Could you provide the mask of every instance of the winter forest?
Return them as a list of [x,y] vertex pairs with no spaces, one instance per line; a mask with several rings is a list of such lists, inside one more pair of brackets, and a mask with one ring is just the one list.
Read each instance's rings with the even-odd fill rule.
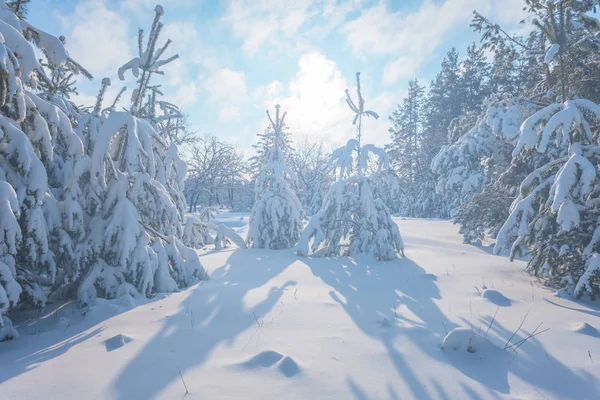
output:
[[[500,23],[491,8],[468,0],[424,1],[420,8],[458,13],[475,39],[467,47],[449,46],[440,50],[441,63],[429,63],[432,79],[416,71],[405,79],[406,89],[392,97],[393,109],[384,114],[373,91],[382,77],[360,71],[367,58],[341,69],[348,85],[336,91],[336,106],[344,107],[343,122],[333,130],[299,134],[293,101],[272,102],[259,116],[262,128],[243,133],[251,145],[240,145],[235,135],[209,131],[193,121],[205,108],[178,104],[169,87],[187,56],[169,35],[170,4],[146,6],[137,10],[145,22],[128,41],[135,54],[118,59],[118,68],[101,76],[68,52],[72,37],[36,27],[36,0],[10,0],[0,4],[0,399],[83,398],[131,399],[170,398],[495,399],[600,399],[600,86],[600,2],[596,0],[512,0],[505,6],[517,8],[523,19]],[[333,0],[321,13],[368,13],[362,5]],[[286,9],[286,1],[264,7]],[[372,7],[394,7],[390,1]]]

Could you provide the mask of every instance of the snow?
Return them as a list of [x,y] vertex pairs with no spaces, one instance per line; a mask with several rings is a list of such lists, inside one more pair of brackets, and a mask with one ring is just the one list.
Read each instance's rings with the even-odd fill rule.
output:
[[499,306],[508,307],[512,305],[511,300],[505,296],[499,291],[495,289],[486,289],[481,293],[481,297]]
[[548,49],[545,54],[544,60],[546,64],[551,64],[559,50],[560,50],[560,45],[555,43],[551,45]]
[[[525,263],[490,254],[484,249],[464,244],[456,226],[446,220],[394,219],[404,234],[406,257],[387,262],[339,257],[302,259],[289,250],[238,249],[204,250],[198,254],[212,277],[180,292],[158,295],[151,299],[135,298],[126,293],[112,300],[99,299],[83,316],[75,304],[48,304],[45,315],[25,315],[12,319],[20,337],[0,344],[0,396],[3,400],[76,398],[97,399],[180,399],[185,395],[184,381],[189,391],[185,399],[415,399],[595,399],[600,389],[600,371],[597,336],[585,333],[598,326],[599,305],[555,297],[552,292],[524,273]],[[513,301],[505,308],[474,296],[474,286],[481,287],[482,283]],[[243,233],[240,221],[248,222],[248,214],[219,214],[217,220]],[[513,345],[526,339],[541,322],[547,331],[505,350],[507,342]],[[470,337],[475,353],[466,351]]]
[[576,323],[571,326],[570,329],[573,332],[585,335],[596,337],[600,337],[600,333],[597,328],[587,323],[583,322],[584,323]]
[[449,349],[473,354],[486,352],[489,353],[499,350],[499,348],[495,347],[488,339],[480,334],[475,332],[473,328],[458,327],[451,330],[444,338],[441,347],[443,349]]
[[133,339],[125,335],[121,334],[118,334],[104,341],[106,351],[109,352],[117,349],[122,347],[126,344],[132,341]]
[[301,372],[301,370],[297,363],[290,357],[281,354],[272,350],[268,350],[261,352],[244,363],[240,364],[241,367],[248,369],[268,368],[272,367],[276,369],[286,377],[289,378],[294,376]]

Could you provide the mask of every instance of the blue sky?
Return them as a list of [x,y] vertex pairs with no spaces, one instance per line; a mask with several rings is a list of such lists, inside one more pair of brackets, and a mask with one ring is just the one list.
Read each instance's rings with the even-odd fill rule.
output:
[[[163,84],[166,100],[179,104],[190,117],[191,126],[200,132],[210,132],[247,150],[266,125],[264,110],[278,103],[288,112],[287,121],[296,140],[303,136],[320,137],[331,145],[342,144],[353,135],[352,115],[343,101],[344,89],[354,87],[354,73],[360,70],[367,106],[381,114],[380,120],[367,122],[365,134],[369,141],[379,144],[388,142],[388,116],[402,99],[409,79],[416,77],[425,85],[434,76],[445,53],[454,45],[462,54],[468,44],[479,39],[469,28],[472,12],[476,9],[511,29],[519,29],[515,24],[521,17],[522,0],[398,0],[394,1],[376,0],[171,0],[162,2],[165,12],[162,40],[173,39],[168,55],[178,53],[181,59],[165,67],[165,77],[158,77],[156,82]],[[95,80],[89,83],[80,78],[80,96],[75,100],[80,104],[92,104],[102,77],[111,77],[112,83],[107,102],[124,85],[134,88],[130,74],[125,82],[118,81],[116,70],[135,55],[137,30],[140,26],[148,32],[157,0],[112,1],[108,0],[48,0],[33,2],[28,18],[35,25],[53,34],[65,36],[70,54],[93,73]],[[126,106],[131,92],[127,91],[122,105]]]

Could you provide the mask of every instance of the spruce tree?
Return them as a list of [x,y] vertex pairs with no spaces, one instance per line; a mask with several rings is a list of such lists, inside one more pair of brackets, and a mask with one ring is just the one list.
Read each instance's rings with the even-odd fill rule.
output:
[[357,138],[349,140],[345,146],[334,151],[329,164],[335,169],[336,179],[330,188],[319,211],[312,217],[302,233],[297,248],[299,255],[330,256],[346,255],[351,256],[368,255],[380,260],[390,260],[396,258],[398,253],[403,253],[403,243],[398,227],[391,217],[390,211],[381,199],[376,196],[372,186],[384,180],[394,189],[396,184],[395,178],[390,174],[390,167],[387,153],[382,149],[370,144],[362,145],[362,120],[363,116],[376,118],[380,117],[374,111],[366,110],[360,84],[360,73],[357,73],[357,103],[352,99],[347,88],[346,93],[346,102],[354,113],[353,124],[357,126]]
[[[161,6],[157,6],[146,46],[143,47],[143,30],[138,33],[139,55],[118,69],[121,80],[129,69],[137,78],[137,87],[132,94],[130,111],[116,111],[113,107],[101,112],[103,91],[99,95],[95,109],[86,122],[90,146],[90,189],[95,195],[97,203],[90,216],[90,227],[82,260],[86,273],[81,282],[78,293],[82,305],[92,305],[97,295],[109,298],[124,295],[147,296],[155,292],[173,291],[203,278],[205,273],[194,250],[182,244],[185,203],[183,193],[186,165],[179,157],[177,143],[162,129],[164,120],[178,117],[178,110],[168,103],[159,101],[160,89],[150,84],[153,74],[162,74],[161,68],[179,56],[162,57],[172,41],[158,47],[158,39],[163,26],[161,20],[164,13]],[[103,82],[103,89],[111,83],[107,80]]]
[[425,167],[421,158],[422,146],[422,127],[423,89],[416,80],[410,80],[408,93],[403,101],[393,113],[390,119],[392,126],[389,130],[392,142],[387,148],[389,154],[391,166],[399,180],[401,188],[399,198],[396,199],[396,206],[401,214],[413,217],[419,215],[416,211],[417,204],[416,199],[419,188],[418,186],[422,181]]
[[256,201],[251,211],[248,236],[248,246],[253,248],[284,249],[293,247],[296,243],[303,227],[303,215],[302,206],[289,182],[295,180],[295,176],[286,164],[285,144],[286,139],[283,131],[286,113],[280,116],[280,106],[276,105],[275,119],[267,112],[271,125],[271,130],[265,133],[266,141],[271,147],[267,150],[265,166],[261,170],[256,183]]
[[[4,37],[0,44],[0,126],[0,239],[0,341],[17,335],[5,314],[18,305],[43,307],[52,288],[60,283],[60,274],[65,265],[73,261],[76,242],[72,238],[81,238],[83,221],[79,194],[74,192],[70,183],[76,174],[75,170],[83,168],[83,145],[80,137],[74,132],[69,116],[57,105],[35,93],[41,82],[52,82],[42,64],[63,65],[69,62],[70,58],[61,41],[19,18],[7,4],[2,2],[0,6],[0,34]],[[42,52],[45,61],[39,61],[34,45]],[[60,241],[55,243],[56,235],[60,235]]]

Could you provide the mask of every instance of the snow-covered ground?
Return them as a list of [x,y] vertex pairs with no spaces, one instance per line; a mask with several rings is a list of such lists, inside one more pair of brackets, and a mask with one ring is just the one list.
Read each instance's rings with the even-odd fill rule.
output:
[[[21,335],[17,340],[0,343],[0,399],[181,399],[189,389],[189,399],[546,399],[599,399],[600,391],[600,312],[597,304],[587,304],[557,297],[524,272],[525,263],[491,255],[490,248],[465,245],[451,222],[397,219],[407,247],[405,259],[383,263],[345,258],[329,259],[298,258],[291,251],[229,250],[203,252],[201,259],[212,279],[175,294],[161,295],[132,309],[139,300],[127,298],[101,303],[83,317],[70,304],[52,312],[42,320],[16,321]],[[219,216],[217,221],[243,232],[248,219],[243,213]],[[540,325],[536,332],[549,330],[520,343]]]

